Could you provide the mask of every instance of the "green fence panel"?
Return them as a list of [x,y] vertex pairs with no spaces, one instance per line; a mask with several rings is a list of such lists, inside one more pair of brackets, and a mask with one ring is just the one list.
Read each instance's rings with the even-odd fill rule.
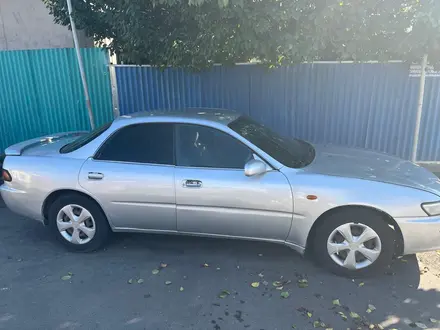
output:
[[[75,49],[46,49],[42,50],[10,51],[0,52],[0,151],[4,150],[7,146],[28,139],[58,132],[74,130],[89,130],[90,128],[85,100],[75,52]],[[88,83],[92,107],[96,125],[101,125],[113,118],[108,52],[103,49],[95,48],[81,49]]]

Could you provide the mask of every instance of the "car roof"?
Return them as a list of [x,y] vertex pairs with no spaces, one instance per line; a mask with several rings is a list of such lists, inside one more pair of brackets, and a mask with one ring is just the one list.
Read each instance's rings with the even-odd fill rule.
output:
[[136,120],[143,119],[154,118],[154,122],[161,119],[168,121],[172,119],[176,121],[189,119],[209,121],[225,125],[227,125],[242,115],[238,112],[231,110],[212,108],[185,108],[177,110],[159,110],[139,112],[118,117],[115,121],[128,120]]

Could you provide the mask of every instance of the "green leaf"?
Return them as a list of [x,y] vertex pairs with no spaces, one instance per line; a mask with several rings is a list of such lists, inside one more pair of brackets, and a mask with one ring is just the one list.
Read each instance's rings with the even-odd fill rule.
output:
[[336,299],[332,301],[332,304],[336,306],[341,306],[339,299]]
[[364,282],[360,282],[362,283],[358,283],[360,284],[357,286],[362,287],[366,284]]
[[70,280],[72,276],[70,275],[65,275],[60,278],[64,281]]
[[281,292],[280,296],[283,298],[288,298],[290,294],[288,293],[290,292],[285,291],[283,292]]
[[354,319],[357,319],[361,317],[356,313],[354,312],[350,312],[350,317]]
[[304,288],[308,287],[308,281],[305,279],[301,279],[299,280],[298,281],[297,287],[298,286],[300,288]]
[[338,313],[345,322],[347,319],[348,319],[346,315],[342,312],[338,312]]
[[74,274],[72,272],[68,272],[67,275],[72,276]]
[[227,290],[223,290],[219,293],[218,297],[222,299],[223,299],[230,295],[230,292]]
[[374,305],[370,304],[368,304],[368,308],[366,312],[369,313],[374,312],[372,311],[376,310],[376,307]]
[[153,275],[156,275],[160,272],[159,269],[153,269],[152,272]]
[[184,287],[181,286],[179,290],[181,292],[183,292],[184,291]]
[[278,281],[274,281],[272,284],[274,285],[272,286],[279,287],[283,285],[282,282]]
[[326,328],[326,326],[324,322],[318,321],[314,321],[313,323],[313,327],[316,328]]
[[312,318],[313,314],[311,312],[307,312],[306,314],[308,318]]
[[254,288],[258,288],[260,284],[259,282],[253,282],[252,284],[251,282],[251,286]]

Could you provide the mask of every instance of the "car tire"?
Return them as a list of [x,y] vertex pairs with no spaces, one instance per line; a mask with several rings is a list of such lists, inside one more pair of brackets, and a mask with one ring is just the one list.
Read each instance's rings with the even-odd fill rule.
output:
[[71,251],[78,252],[89,252],[97,250],[106,244],[110,237],[112,232],[106,217],[99,205],[89,198],[78,194],[69,194],[58,197],[49,208],[48,219],[50,229],[59,242],[65,246]]
[[[373,210],[354,208],[353,209],[343,210],[332,213],[323,219],[316,229],[313,244],[313,251],[314,257],[318,264],[325,267],[337,275],[348,277],[359,277],[382,273],[383,269],[391,263],[395,249],[395,242],[396,236],[394,231],[385,220],[383,215]],[[374,237],[361,244],[360,242],[369,237]],[[351,243],[345,236],[349,237],[351,232],[352,236]]]

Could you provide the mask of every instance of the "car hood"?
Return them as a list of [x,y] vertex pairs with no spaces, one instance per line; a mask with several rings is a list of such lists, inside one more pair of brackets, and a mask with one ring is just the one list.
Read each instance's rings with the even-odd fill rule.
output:
[[430,192],[440,196],[440,180],[435,175],[424,168],[409,161],[407,161],[385,154],[357,148],[349,148],[330,145],[314,145],[316,154],[314,161],[303,171],[320,174],[362,179],[382,182],[415,188]]

